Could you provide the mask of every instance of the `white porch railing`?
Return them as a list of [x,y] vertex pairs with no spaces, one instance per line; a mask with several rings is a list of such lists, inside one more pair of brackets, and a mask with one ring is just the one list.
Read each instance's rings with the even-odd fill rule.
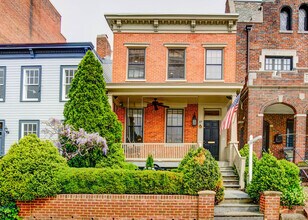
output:
[[239,152],[238,149],[238,143],[232,143],[230,142],[226,150],[227,154],[227,158],[229,159],[229,163],[232,167],[234,165],[236,168],[237,172],[239,176],[239,184],[241,189],[243,189],[245,186],[244,178],[245,166],[246,157],[242,157]]
[[127,162],[128,161],[145,161],[150,153],[151,154],[153,155],[155,161],[181,161],[183,158],[191,148],[197,148],[199,144],[195,143],[123,143],[122,146],[123,147]]

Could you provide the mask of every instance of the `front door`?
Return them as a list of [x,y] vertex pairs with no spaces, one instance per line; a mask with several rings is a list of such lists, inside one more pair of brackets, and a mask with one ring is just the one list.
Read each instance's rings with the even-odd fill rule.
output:
[[219,121],[217,120],[205,120],[204,123],[204,141],[203,146],[204,148],[209,150],[214,158],[217,160],[219,160]]
[[0,121],[0,155],[3,155],[4,153],[4,138],[5,134],[4,127],[4,121]]

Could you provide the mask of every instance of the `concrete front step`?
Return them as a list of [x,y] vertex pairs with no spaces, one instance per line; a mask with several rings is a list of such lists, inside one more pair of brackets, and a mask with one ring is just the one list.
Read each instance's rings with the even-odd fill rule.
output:
[[226,189],[224,199],[220,204],[247,204],[252,202],[252,200],[248,195],[248,194],[239,190],[233,190],[235,189],[230,190]]
[[228,212],[226,213],[214,215],[214,219],[217,220],[262,220],[264,219],[264,215],[258,212]]
[[235,179],[235,180],[224,179],[223,177],[223,184],[225,187],[230,185],[234,185],[239,186],[239,181]]
[[225,180],[229,181],[227,180],[238,180],[238,177],[235,175],[231,175],[227,176],[223,176],[223,180],[225,181]]
[[227,170],[233,171],[233,167],[229,166],[231,167],[220,167],[220,170],[228,171]]
[[234,185],[228,184],[224,184],[225,190],[239,190],[240,189],[240,185]]
[[220,204],[215,206],[214,214],[218,214],[230,212],[259,212],[259,206],[254,204],[232,204],[226,203],[224,204]]

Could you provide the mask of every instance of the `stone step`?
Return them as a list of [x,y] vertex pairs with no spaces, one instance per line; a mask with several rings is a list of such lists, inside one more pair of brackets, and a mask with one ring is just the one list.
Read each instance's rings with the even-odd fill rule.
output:
[[217,220],[262,220],[264,219],[264,215],[258,212],[227,212],[222,214],[214,215],[214,219]]
[[228,170],[233,171],[234,170],[233,167],[229,166],[231,167],[220,167],[220,170]]
[[234,175],[230,175],[228,176],[223,176],[223,181],[228,180],[226,181],[231,180],[238,180],[238,176]]
[[235,171],[221,171],[222,176],[226,176],[235,175],[234,172]]
[[244,204],[251,203],[252,201],[252,200],[248,195],[248,194],[242,191],[234,189],[230,190],[226,189],[224,199],[220,204]]
[[217,161],[219,166],[220,167],[224,167],[229,166],[229,162],[227,161]]
[[259,212],[259,205],[251,204],[237,204],[231,203],[233,204],[226,203],[222,204],[216,205],[214,210],[215,214],[223,214],[229,212]]
[[234,186],[233,185],[239,186],[239,181],[237,180],[229,180],[223,179],[223,185],[226,187],[230,185]]
[[233,184],[235,185],[229,184],[225,184],[222,186],[224,186],[226,190],[239,189],[240,189],[240,185]]

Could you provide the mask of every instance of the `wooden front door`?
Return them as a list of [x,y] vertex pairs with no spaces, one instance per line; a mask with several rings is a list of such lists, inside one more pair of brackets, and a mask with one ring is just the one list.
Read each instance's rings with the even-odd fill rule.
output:
[[204,123],[204,136],[203,147],[211,152],[212,156],[217,160],[219,160],[219,121],[217,120],[205,120]]

